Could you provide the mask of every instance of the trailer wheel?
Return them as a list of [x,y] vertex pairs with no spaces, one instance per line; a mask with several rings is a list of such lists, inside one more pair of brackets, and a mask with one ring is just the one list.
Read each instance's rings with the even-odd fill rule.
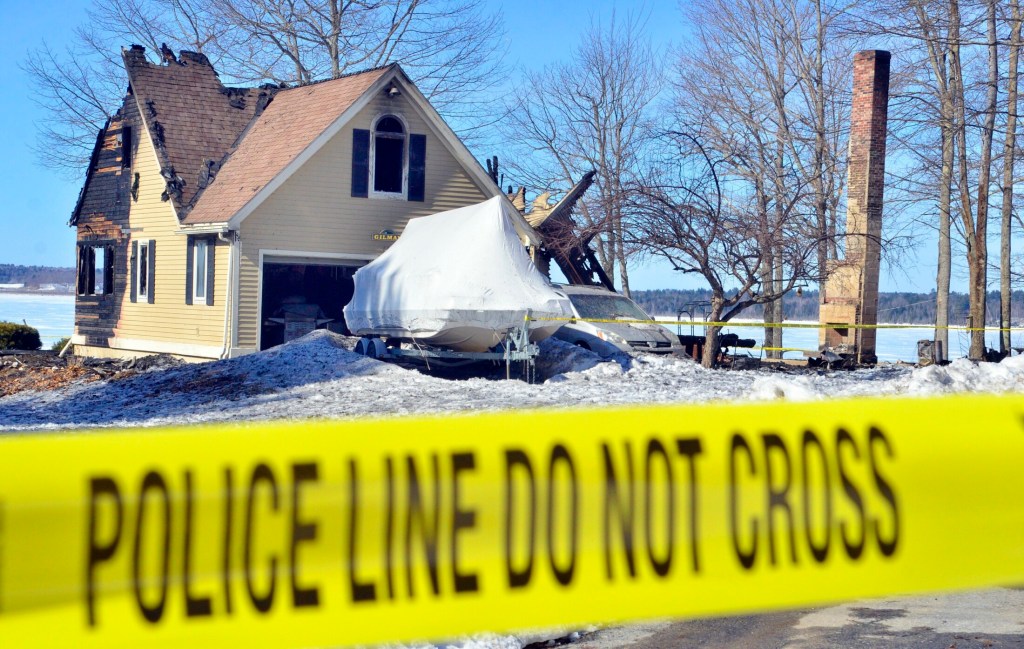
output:
[[374,359],[379,359],[386,354],[386,347],[382,339],[364,337],[359,339],[354,349],[355,353]]

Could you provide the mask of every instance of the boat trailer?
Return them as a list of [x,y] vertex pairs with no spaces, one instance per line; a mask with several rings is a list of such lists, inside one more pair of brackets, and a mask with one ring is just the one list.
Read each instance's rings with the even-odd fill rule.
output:
[[505,362],[507,380],[513,377],[513,368],[517,370],[516,375],[528,383],[533,383],[536,377],[535,361],[539,353],[539,346],[529,340],[528,318],[520,325],[506,332],[502,341],[486,352],[465,352],[418,344],[415,339],[395,338],[388,338],[377,336],[365,336],[360,338],[353,350],[358,354],[382,361],[410,361],[416,363],[422,362],[429,369],[432,362],[440,366],[449,367],[456,367],[479,361]]

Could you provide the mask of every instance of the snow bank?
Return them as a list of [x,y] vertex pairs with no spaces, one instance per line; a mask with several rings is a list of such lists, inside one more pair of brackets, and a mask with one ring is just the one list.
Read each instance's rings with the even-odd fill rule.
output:
[[976,364],[965,359],[958,359],[946,366],[930,366],[915,371],[908,382],[907,393],[925,395],[961,392],[989,392],[1024,391],[1024,356],[1008,357],[999,363],[984,363]]
[[927,395],[960,392],[1024,392],[1024,357],[1014,357],[997,364],[957,361],[948,366],[917,369],[896,366],[832,373],[707,370],[686,359],[646,355],[603,361],[590,352],[557,340],[544,340],[537,370],[542,384],[474,378],[454,382],[360,356],[349,350],[355,340],[318,330],[298,340],[267,351],[229,360],[178,366],[120,380],[76,385],[49,392],[21,393],[0,399],[0,430],[23,430],[104,426],[148,426],[198,422],[392,415],[528,408],[724,401],[806,400],[873,395]]

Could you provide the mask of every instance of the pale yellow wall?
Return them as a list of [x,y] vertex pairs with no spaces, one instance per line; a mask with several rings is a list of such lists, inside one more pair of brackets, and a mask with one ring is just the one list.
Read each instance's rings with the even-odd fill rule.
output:
[[119,321],[114,333],[118,339],[158,341],[203,346],[222,346],[224,341],[226,292],[229,273],[229,248],[223,241],[216,244],[214,305],[185,304],[186,247],[188,237],[178,233],[178,222],[170,202],[160,200],[165,186],[153,146],[145,134],[140,141],[132,172],[140,174],[138,200],[131,205],[129,217],[132,241],[144,242],[155,239],[154,303],[150,304],[141,296],[135,304],[130,301],[130,290],[125,291]]
[[[282,250],[361,255],[372,258],[383,252],[388,244],[374,241],[372,236],[385,228],[400,233],[408,219],[480,202],[489,198],[472,180],[403,95],[395,99],[380,98],[367,106],[250,215],[241,224],[238,348],[257,347],[257,318],[260,251]],[[370,129],[374,118],[383,113],[399,114],[408,124],[410,133],[426,134],[425,200],[421,202],[387,199],[351,197],[352,129]]]

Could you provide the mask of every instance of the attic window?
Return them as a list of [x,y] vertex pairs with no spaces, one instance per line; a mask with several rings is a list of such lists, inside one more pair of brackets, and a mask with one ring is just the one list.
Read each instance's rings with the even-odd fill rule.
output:
[[385,115],[378,119],[374,127],[373,134],[372,163],[372,186],[374,194],[405,196],[405,181],[407,174],[406,141],[406,130],[402,122],[395,116]]
[[427,146],[426,135],[408,132],[407,124],[394,115],[382,115],[373,122],[373,129],[353,129],[352,136],[351,196],[361,198],[373,197],[423,202],[426,197],[426,160]]

